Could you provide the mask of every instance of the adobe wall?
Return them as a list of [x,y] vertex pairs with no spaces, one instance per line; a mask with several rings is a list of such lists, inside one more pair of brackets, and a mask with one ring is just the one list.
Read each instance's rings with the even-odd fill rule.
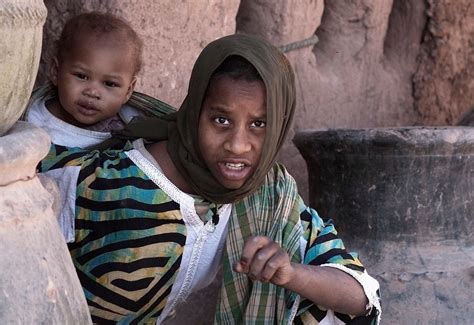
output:
[[417,121],[421,125],[454,125],[469,108],[474,108],[474,7],[471,0],[447,0],[441,1],[427,0],[430,7],[427,11],[428,19],[422,46],[419,57],[419,64],[414,79],[414,90],[415,106],[419,115]]
[[303,196],[307,197],[307,175],[304,162],[291,141],[294,131],[308,128],[329,127],[361,128],[365,127],[454,124],[461,115],[474,105],[474,44],[474,32],[473,7],[470,0],[386,0],[333,1],[313,0],[261,0],[159,1],[146,0],[125,2],[114,0],[97,1],[89,0],[44,0],[50,14],[45,26],[43,54],[37,83],[45,81],[47,63],[53,52],[53,43],[66,19],[79,12],[93,10],[112,12],[128,20],[145,41],[144,66],[137,88],[178,107],[186,94],[187,84],[193,62],[204,45],[218,37],[236,32],[242,32],[262,35],[277,45],[282,45],[309,37],[315,34],[320,38],[316,45],[287,53],[296,73],[298,96],[298,107],[293,130],[280,157],[297,180]]

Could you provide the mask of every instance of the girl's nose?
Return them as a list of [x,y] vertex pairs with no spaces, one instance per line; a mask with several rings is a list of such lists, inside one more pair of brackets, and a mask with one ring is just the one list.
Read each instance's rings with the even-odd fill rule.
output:
[[248,135],[249,130],[244,127],[239,127],[229,134],[228,137],[224,143],[224,149],[227,151],[232,153],[236,155],[240,155],[246,153],[250,151],[252,146],[251,145],[249,134]]

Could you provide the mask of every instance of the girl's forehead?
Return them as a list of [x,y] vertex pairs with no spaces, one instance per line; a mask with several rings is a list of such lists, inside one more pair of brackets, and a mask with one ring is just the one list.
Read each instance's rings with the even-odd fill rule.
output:
[[243,91],[242,95],[245,95],[245,90],[257,90],[262,93],[264,100],[266,97],[266,87],[265,83],[261,80],[251,80],[243,78],[234,78],[231,76],[224,75],[220,75],[216,77],[211,79],[208,85],[204,98],[205,98],[211,95],[214,97],[218,97],[233,90],[239,89]]
[[227,77],[222,77],[213,81],[204,100],[201,108],[201,112],[220,114],[232,116],[238,116],[250,119],[265,119],[267,110],[266,105],[266,93],[264,83],[259,80],[249,81],[241,79],[234,79]]

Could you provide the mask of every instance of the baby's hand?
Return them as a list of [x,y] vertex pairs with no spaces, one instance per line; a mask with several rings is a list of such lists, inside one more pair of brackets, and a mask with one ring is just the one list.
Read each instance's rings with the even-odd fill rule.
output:
[[253,281],[270,282],[276,285],[283,286],[293,279],[294,273],[294,269],[290,261],[288,254],[276,243],[269,238],[264,236],[253,236],[245,242],[242,254],[240,261],[234,264],[234,271],[241,273],[246,273]]

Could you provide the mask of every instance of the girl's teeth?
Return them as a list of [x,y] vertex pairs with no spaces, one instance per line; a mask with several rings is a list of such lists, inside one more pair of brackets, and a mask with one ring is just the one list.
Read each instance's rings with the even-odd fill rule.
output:
[[242,163],[235,164],[233,163],[226,163],[226,167],[233,169],[240,169],[244,168],[244,164]]

